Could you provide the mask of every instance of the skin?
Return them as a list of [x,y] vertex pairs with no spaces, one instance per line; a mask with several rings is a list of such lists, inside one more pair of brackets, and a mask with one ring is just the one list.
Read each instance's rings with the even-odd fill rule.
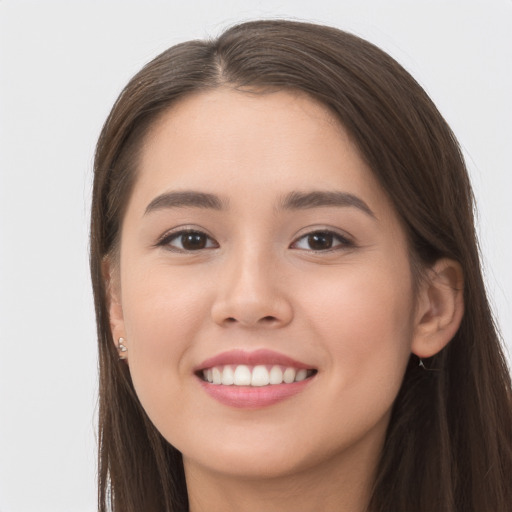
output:
[[[437,352],[449,340],[461,317],[460,297],[445,286],[461,279],[455,264],[441,261],[436,271],[443,286],[423,286],[414,297],[406,237],[392,206],[343,128],[324,107],[304,95],[288,92],[250,94],[222,88],[187,97],[167,111],[153,127],[143,146],[138,178],[122,226],[119,269],[110,272],[113,282],[110,311],[114,339],[125,338],[127,360],[139,400],[162,435],[183,453],[191,511],[363,511],[366,505],[393,404],[412,350],[424,357]],[[193,370],[206,359],[230,349],[257,350],[271,349],[308,364],[318,372],[303,392],[274,405],[252,411],[222,405],[204,392]],[[293,191],[320,191],[347,192],[365,202],[372,214],[358,207],[333,205],[294,209],[279,208],[282,198]],[[175,191],[197,191],[217,195],[225,208],[157,207],[146,213],[149,204],[162,194]],[[183,227],[207,234],[204,249],[184,251],[180,237],[164,236]],[[312,250],[307,233],[335,231],[332,250]]]

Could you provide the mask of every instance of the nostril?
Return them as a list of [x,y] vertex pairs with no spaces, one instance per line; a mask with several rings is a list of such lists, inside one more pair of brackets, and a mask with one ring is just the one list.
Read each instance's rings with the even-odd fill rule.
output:
[[272,316],[266,316],[260,319],[261,324],[262,323],[273,323],[278,321],[276,317]]
[[[279,321],[278,320],[277,317],[271,315],[267,315],[255,321],[254,324],[271,324]],[[225,318],[225,323],[229,324],[240,323],[245,324],[244,320],[238,320],[237,318],[233,317],[229,317]],[[254,323],[252,322],[247,322],[250,323]]]

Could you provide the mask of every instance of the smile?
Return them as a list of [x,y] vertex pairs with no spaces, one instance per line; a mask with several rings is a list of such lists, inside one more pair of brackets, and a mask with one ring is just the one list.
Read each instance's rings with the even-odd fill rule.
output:
[[250,366],[242,364],[238,365],[213,366],[215,367],[202,370],[202,376],[204,381],[217,385],[232,386],[244,386],[261,387],[271,385],[289,384],[302,381],[313,375],[316,371],[302,368],[287,367],[278,365],[262,365]]
[[218,355],[205,361],[194,370],[204,391],[218,402],[231,407],[246,409],[257,409],[278,403],[300,393],[308,387],[318,373],[317,369],[279,353],[267,350],[259,350],[251,352],[240,350],[232,350]]

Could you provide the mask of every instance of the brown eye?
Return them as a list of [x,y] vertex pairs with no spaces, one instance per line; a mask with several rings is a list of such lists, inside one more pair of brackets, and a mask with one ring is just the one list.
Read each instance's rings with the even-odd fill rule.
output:
[[211,237],[200,231],[179,231],[181,232],[176,232],[164,237],[158,245],[163,246],[175,251],[182,252],[196,251],[218,247],[218,245]]
[[319,252],[353,247],[353,243],[351,241],[339,234],[331,231],[314,231],[303,236],[298,239],[292,244],[291,248]]
[[186,233],[181,235],[181,239],[180,239],[182,247],[186,250],[196,250],[203,249],[207,246],[208,237],[201,233]]
[[314,233],[307,236],[307,243],[310,249],[315,250],[322,250],[331,249],[333,245],[333,238],[334,238],[332,233],[327,233],[317,232],[319,233]]

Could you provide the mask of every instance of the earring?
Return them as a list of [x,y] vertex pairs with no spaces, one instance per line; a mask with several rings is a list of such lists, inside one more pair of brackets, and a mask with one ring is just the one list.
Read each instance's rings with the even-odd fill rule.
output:
[[422,368],[425,371],[435,371],[433,372],[439,371],[439,369],[431,368],[427,368],[424,364],[422,358],[417,358],[419,359],[419,363],[418,366]]
[[125,339],[121,337],[120,337],[118,341],[118,346],[119,358],[120,360],[124,360],[128,357],[123,353],[127,352],[127,347],[123,344],[125,343]]

